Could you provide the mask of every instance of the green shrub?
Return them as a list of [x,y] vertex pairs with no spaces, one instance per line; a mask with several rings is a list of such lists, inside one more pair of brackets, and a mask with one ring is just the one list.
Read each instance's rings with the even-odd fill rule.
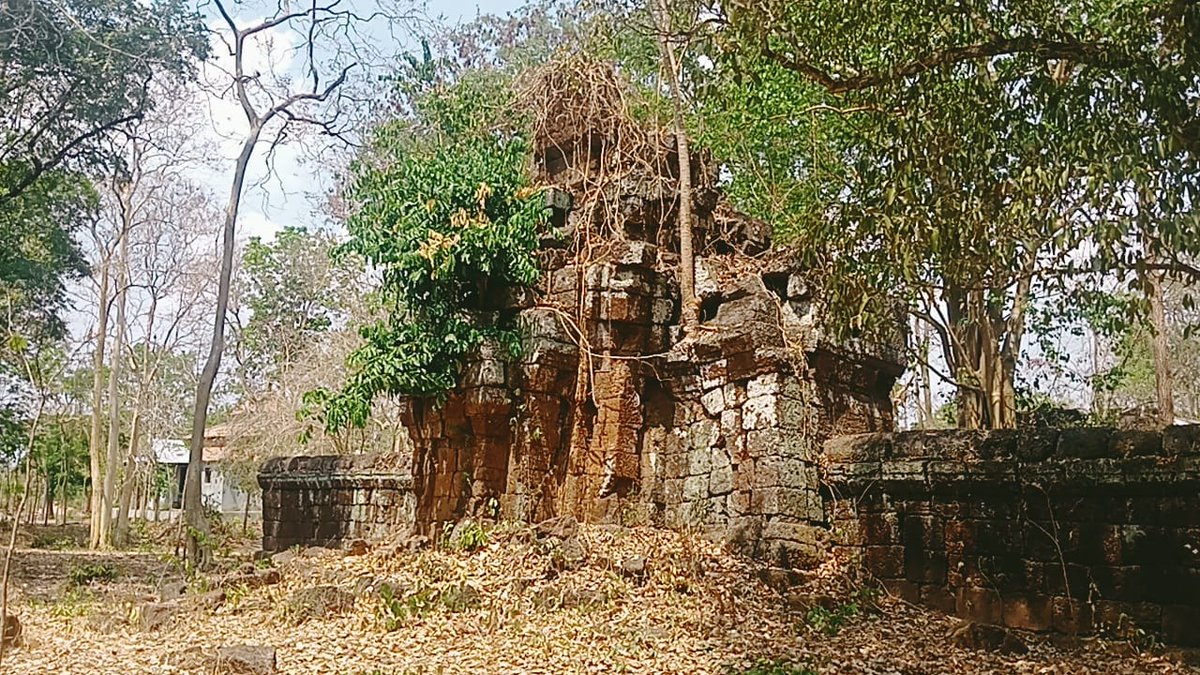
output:
[[71,586],[76,587],[87,586],[97,581],[106,582],[115,580],[119,575],[117,570],[114,566],[104,563],[85,563],[71,568],[68,573],[68,579]]

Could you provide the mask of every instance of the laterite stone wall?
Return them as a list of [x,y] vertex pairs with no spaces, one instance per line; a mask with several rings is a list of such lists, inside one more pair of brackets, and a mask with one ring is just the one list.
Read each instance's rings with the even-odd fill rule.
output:
[[1015,432],[921,432],[870,434],[827,441],[822,462],[823,491],[837,555],[859,562],[896,594],[975,621],[1031,630],[1079,633],[1137,628],[1156,634],[1169,643],[1200,645],[1200,427],[1173,427],[1161,432],[1074,429]]
[[410,529],[415,507],[411,478],[407,468],[397,465],[395,458],[386,455],[368,454],[348,456],[287,457],[268,460],[261,469],[258,478],[263,495],[263,551],[280,551],[291,547],[312,545],[338,547],[345,541],[359,538],[377,539]]

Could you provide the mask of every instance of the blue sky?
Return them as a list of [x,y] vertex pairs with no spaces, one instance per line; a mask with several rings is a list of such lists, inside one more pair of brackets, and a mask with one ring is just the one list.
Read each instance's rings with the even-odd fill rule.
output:
[[[320,213],[321,195],[329,189],[336,177],[336,170],[328,163],[315,161],[298,147],[284,147],[276,151],[272,168],[267,167],[267,149],[265,143],[258,148],[248,176],[247,188],[239,218],[239,239],[255,236],[269,238],[282,227],[292,225],[315,227],[325,224],[325,217]],[[240,127],[240,113],[231,101],[221,102],[209,99],[213,129],[223,159],[210,169],[196,175],[222,203],[226,197],[233,159],[237,152]],[[434,2],[427,5],[428,13],[451,25],[472,20],[479,15],[509,13],[524,4],[517,0],[457,1]],[[236,6],[240,12],[234,20],[249,22],[262,16],[252,2]],[[393,48],[397,54],[413,48],[411,43],[395,42]]]

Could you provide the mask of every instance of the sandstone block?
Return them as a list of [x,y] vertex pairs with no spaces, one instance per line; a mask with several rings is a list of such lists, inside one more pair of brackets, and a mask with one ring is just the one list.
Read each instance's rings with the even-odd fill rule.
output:
[[250,675],[271,675],[277,672],[276,652],[274,647],[260,645],[232,645],[218,648],[215,660],[217,672],[239,673]]

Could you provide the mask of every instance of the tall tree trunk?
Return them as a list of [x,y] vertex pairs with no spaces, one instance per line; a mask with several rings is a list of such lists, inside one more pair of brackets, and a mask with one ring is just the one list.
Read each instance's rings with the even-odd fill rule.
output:
[[114,541],[117,547],[123,547],[128,543],[129,523],[129,512],[137,475],[137,460],[139,441],[141,430],[141,418],[140,411],[136,406],[132,415],[130,435],[123,479],[118,501],[117,521],[114,534]]
[[189,460],[184,493],[184,519],[187,527],[186,556],[191,565],[206,567],[212,554],[206,543],[208,524],[203,512],[200,475],[203,467],[203,448],[208,409],[215,380],[220,368],[223,353],[225,325],[233,267],[237,216],[247,167],[259,138],[261,127],[257,122],[252,122],[249,134],[245,140],[236,163],[224,222],[222,256],[212,338],[209,352],[198,383],[189,452]]
[[1164,427],[1175,424],[1175,411],[1172,374],[1171,369],[1168,327],[1166,318],[1162,276],[1154,270],[1149,270],[1147,281],[1147,289],[1150,308],[1150,316],[1153,333],[1152,348],[1155,371],[1157,412],[1159,421]]
[[118,466],[120,459],[120,443],[121,411],[119,387],[125,336],[128,248],[128,222],[123,225],[118,244],[120,252],[117,273],[115,340],[110,359],[109,386],[109,422],[105,472],[101,501],[100,528],[100,547],[106,547],[111,544],[112,519]]
[[43,487],[44,493],[43,498],[44,502],[43,515],[43,526],[47,526],[53,517],[54,487],[53,482],[48,472],[45,478]]
[[[0,572],[0,631],[7,625],[8,611],[8,585],[10,574],[12,558],[14,553],[20,521],[21,513],[29,496],[32,473],[32,460],[34,440],[41,422],[45,401],[44,395],[39,401],[35,415],[29,429],[25,451],[25,472],[24,487],[21,498],[18,504],[17,514],[12,523],[6,548],[2,572]],[[2,663],[5,652],[6,642],[0,638],[0,663]]]
[[929,365],[931,339],[929,326],[922,321],[918,321],[918,338],[921,357],[919,364],[920,393],[919,406],[919,426],[923,429],[927,429],[933,426],[935,412],[932,397],[932,390],[931,369]]
[[679,176],[678,180],[679,206],[677,213],[680,247],[680,266],[679,279],[681,298],[681,326],[685,334],[690,332],[700,321],[700,308],[695,292],[692,210],[693,201],[691,180],[692,176],[690,151],[684,120],[684,110],[678,65],[674,47],[671,43],[672,23],[667,0],[658,0],[658,29],[663,67],[667,72],[673,107],[673,119]]
[[244,492],[244,499],[243,513],[242,526],[242,534],[245,535],[248,530],[248,516],[250,508],[250,496],[249,492]]
[[1014,428],[1016,424],[1015,385],[1016,356],[1021,336],[1009,334],[1007,327],[1012,323],[1002,320],[997,311],[989,308],[988,292],[980,289],[964,290],[949,283],[945,297],[951,339],[949,364],[957,387],[956,397],[958,426],[964,429]]
[[109,260],[101,262],[101,273],[96,334],[96,345],[93,357],[93,386],[89,441],[90,483],[88,497],[89,523],[89,547],[96,550],[100,545],[100,534],[99,517],[102,509],[100,503],[103,482],[100,455],[103,447],[100,442],[102,426],[103,373],[104,367],[108,317],[109,269]]

